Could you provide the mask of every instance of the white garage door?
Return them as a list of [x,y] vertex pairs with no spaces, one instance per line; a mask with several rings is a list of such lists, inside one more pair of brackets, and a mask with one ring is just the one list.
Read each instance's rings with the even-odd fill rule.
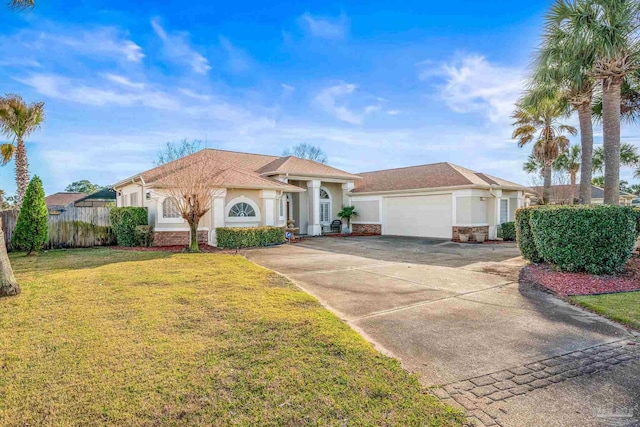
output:
[[391,235],[448,238],[452,237],[452,194],[443,195],[399,197],[391,197],[385,198],[384,234]]

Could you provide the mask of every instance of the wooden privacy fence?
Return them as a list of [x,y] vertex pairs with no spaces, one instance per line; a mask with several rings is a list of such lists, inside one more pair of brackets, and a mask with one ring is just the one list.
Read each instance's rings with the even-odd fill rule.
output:
[[[56,214],[49,214],[48,221],[48,242],[45,248],[72,248],[115,245],[115,238],[112,232],[109,216],[111,208],[105,207],[70,207]],[[17,222],[17,214],[13,211],[2,211],[0,214],[7,247],[10,248],[10,241]]]

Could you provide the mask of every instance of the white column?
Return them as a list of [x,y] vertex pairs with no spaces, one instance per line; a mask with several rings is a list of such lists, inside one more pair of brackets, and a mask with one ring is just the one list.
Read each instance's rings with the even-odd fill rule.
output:
[[225,210],[226,189],[219,189],[213,191],[212,200],[211,212],[212,216],[211,221],[210,241],[210,245],[217,246],[216,233],[216,228],[225,226],[225,215],[224,208]]
[[500,224],[500,200],[502,196],[502,190],[494,190],[495,195],[494,204],[494,217],[492,221],[490,221],[489,234],[488,238],[491,240],[497,239],[497,229]]
[[[354,189],[354,182],[349,182],[342,185],[342,200],[343,206],[352,206],[351,195],[348,193]],[[352,224],[350,229],[346,224],[342,223],[342,232],[348,233],[352,233]],[[353,217],[352,220],[353,222]]]
[[517,208],[521,208],[525,206],[525,196],[523,191],[518,191],[517,200]]
[[321,183],[320,180],[307,181],[308,193],[309,222],[308,227],[307,234],[314,236],[321,235],[320,214],[320,187]]
[[276,220],[275,211],[277,192],[274,190],[262,190],[260,193],[260,197],[262,201],[263,219],[265,226],[272,226],[276,225]]

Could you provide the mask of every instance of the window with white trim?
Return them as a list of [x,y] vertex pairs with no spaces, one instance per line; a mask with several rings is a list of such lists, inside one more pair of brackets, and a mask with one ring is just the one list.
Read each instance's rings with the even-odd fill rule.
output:
[[180,218],[181,216],[180,210],[177,202],[175,198],[171,197],[165,199],[162,203],[163,218]]
[[331,221],[331,199],[330,195],[326,189],[322,188],[320,190],[320,223],[327,226]]
[[129,196],[129,206],[134,206],[132,207],[138,206],[138,193],[130,193]]
[[237,218],[240,217],[256,217],[256,213],[253,207],[247,203],[243,202],[234,204],[229,211],[229,217]]
[[509,221],[509,200],[507,199],[500,199],[500,224],[502,224]]

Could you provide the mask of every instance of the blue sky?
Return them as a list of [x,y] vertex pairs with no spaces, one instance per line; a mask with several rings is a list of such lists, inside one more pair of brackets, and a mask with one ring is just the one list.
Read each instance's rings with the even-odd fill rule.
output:
[[[416,1],[323,2],[93,1],[78,2],[40,1],[34,11],[23,13],[0,10],[0,76],[2,92],[22,94],[28,102],[46,102],[46,124],[29,138],[27,146],[31,173],[42,176],[47,194],[62,190],[72,181],[83,179],[106,185],[151,167],[158,150],[169,141],[200,139],[209,147],[278,155],[296,143],[305,142],[320,146],[328,155],[330,165],[353,172],[447,161],[523,183],[532,183],[520,168],[530,149],[519,149],[511,139],[510,114],[520,91],[532,51],[535,47],[548,1],[511,2],[499,1],[420,2]],[[12,194],[15,190],[13,163],[0,169],[0,187]],[[623,136],[628,142],[639,142],[636,128],[624,127]],[[630,171],[624,171],[623,178],[630,179]]]

